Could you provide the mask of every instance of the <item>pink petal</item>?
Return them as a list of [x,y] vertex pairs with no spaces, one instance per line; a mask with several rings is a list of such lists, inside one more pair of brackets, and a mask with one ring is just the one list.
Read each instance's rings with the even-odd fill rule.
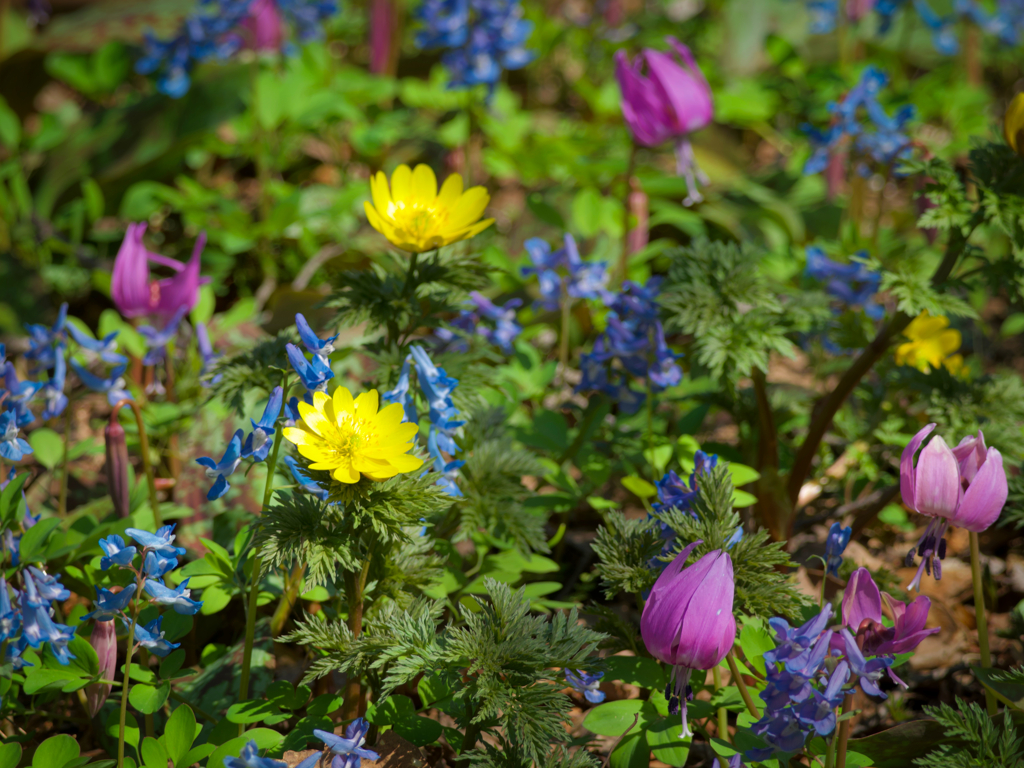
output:
[[959,465],[951,450],[941,436],[935,436],[922,451],[916,468],[915,491],[918,512],[931,516],[950,518],[955,514],[963,493],[960,480]]
[[958,445],[952,449],[959,463],[962,480],[969,483],[973,480],[985,459],[987,452],[982,431],[979,428],[978,435],[964,437]]
[[926,426],[915,435],[902,452],[900,469],[901,481],[901,493],[904,503],[912,509],[917,510],[917,505],[915,495],[915,488],[914,455],[926,437],[934,430],[937,425],[933,423]]
[[642,59],[638,57],[636,65],[631,65],[625,53],[621,50],[615,53],[615,72],[622,94],[622,105],[623,116],[637,143],[646,146],[656,146],[666,141],[671,135],[666,119],[665,108],[648,79],[641,74],[638,67],[642,64]]
[[678,629],[691,598],[700,585],[700,578],[692,578],[696,575],[701,576],[710,569],[711,562],[705,557],[686,570],[687,578],[680,576],[690,552],[702,541],[697,541],[684,548],[660,575],[652,588],[641,617],[641,634],[648,651],[656,658],[666,663],[674,664],[673,653],[678,637]]
[[735,642],[736,624],[733,613],[734,591],[734,573],[730,556],[726,552],[716,551],[705,555],[694,567],[704,560],[710,560],[712,566],[700,579],[695,599],[690,600],[679,629],[679,640],[673,654],[676,663],[692,669],[710,669],[720,663]]
[[1007,480],[1000,452],[994,448],[989,448],[986,457],[977,474],[964,495],[961,505],[950,522],[973,532],[980,532],[989,528],[998,518],[1008,496]]
[[159,298],[154,312],[166,317],[171,317],[183,306],[191,310],[195,305],[198,299],[200,260],[201,254],[206,242],[205,232],[201,232],[195,244],[191,258],[185,265],[181,272],[170,278],[159,281]]
[[870,619],[877,622],[881,622],[882,616],[880,591],[866,568],[861,567],[854,571],[845,589],[842,604],[843,623],[856,633],[864,619]]
[[645,55],[649,70],[649,78],[667,108],[670,119],[669,126],[675,135],[686,134],[706,126],[713,118],[713,107],[710,91],[702,78],[696,77],[677,63],[671,56],[657,51],[648,50]]
[[148,253],[142,243],[142,238],[146,230],[146,223],[129,224],[124,238],[115,258],[111,283],[111,295],[116,306],[122,315],[129,318],[147,314],[151,309],[151,294],[148,263]]

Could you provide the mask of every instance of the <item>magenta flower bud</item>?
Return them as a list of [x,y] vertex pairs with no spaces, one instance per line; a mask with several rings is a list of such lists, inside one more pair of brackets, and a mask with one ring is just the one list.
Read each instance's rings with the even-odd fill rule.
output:
[[[90,639],[90,643],[96,652],[99,660],[99,669],[101,678],[107,680],[113,680],[117,669],[117,648],[116,627],[114,621],[96,621]],[[104,683],[93,683],[85,688],[86,705],[91,717],[95,717],[99,712],[111,691],[113,685]]]
[[636,142],[644,146],[655,147],[672,138],[676,142],[677,172],[686,179],[689,193],[684,203],[689,205],[702,199],[697,187],[697,180],[707,184],[707,180],[696,165],[688,135],[710,124],[714,113],[711,89],[688,48],[673,37],[666,37],[667,41],[678,56],[647,48],[631,63],[624,51],[618,51],[615,56],[617,77],[622,95],[623,116]]
[[[185,264],[149,251],[143,246],[142,239],[146,229],[146,223],[130,224],[116,257],[112,275],[111,290],[113,302],[124,317],[134,317],[153,314],[166,318],[173,317],[181,307],[193,308],[198,300],[198,290],[200,285],[210,280],[199,275],[201,253],[207,239],[204,232],[197,239],[190,261]],[[149,262],[170,268],[177,273],[172,277],[160,280],[150,280]]]
[[392,0],[371,0],[370,17],[370,72],[376,74],[384,74],[388,72],[392,57],[391,52],[394,34],[395,18],[395,11]]
[[124,429],[116,419],[116,415],[112,415],[111,420],[104,429],[106,462],[105,470],[109,493],[113,501],[115,511],[120,518],[127,518],[130,513],[129,499],[130,495],[128,470],[129,460]]
[[880,592],[867,569],[861,567],[854,571],[844,591],[842,602],[842,611],[843,623],[856,633],[865,620],[881,622],[882,614],[881,608],[882,604]]
[[689,545],[666,567],[653,586],[642,614],[641,631],[645,646],[654,657],[671,666],[675,690],[680,702],[684,738],[690,734],[686,718],[686,690],[691,671],[695,669],[705,670],[717,666],[732,647],[736,637],[736,623],[733,615],[734,579],[732,562],[728,554],[719,550],[707,553],[689,568],[683,568],[691,551],[702,542],[698,541]]
[[246,31],[252,47],[258,51],[281,51],[285,38],[283,22],[275,0],[254,0],[250,7],[248,15],[242,22],[242,26]]
[[631,191],[628,198],[629,212],[636,220],[636,226],[628,232],[628,252],[632,254],[640,251],[649,243],[649,199],[635,179],[630,179]]

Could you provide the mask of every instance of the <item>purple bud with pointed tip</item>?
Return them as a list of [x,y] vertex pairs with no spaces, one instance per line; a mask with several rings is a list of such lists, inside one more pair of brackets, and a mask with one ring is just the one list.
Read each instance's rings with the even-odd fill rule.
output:
[[106,459],[105,470],[109,493],[113,501],[115,511],[120,518],[127,518],[130,513],[130,506],[129,499],[130,495],[128,470],[129,460],[124,428],[117,422],[116,410],[104,430]]
[[[99,660],[99,674],[102,679],[113,680],[117,669],[117,642],[115,622],[111,621],[96,621],[90,639],[90,643],[96,652]],[[85,688],[86,706],[91,717],[95,717],[99,712],[111,691],[113,685],[104,683],[93,683]]]

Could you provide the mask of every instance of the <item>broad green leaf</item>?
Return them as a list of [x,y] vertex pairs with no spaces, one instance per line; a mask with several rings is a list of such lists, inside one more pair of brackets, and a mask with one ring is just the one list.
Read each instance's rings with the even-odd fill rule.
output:
[[286,681],[276,681],[267,687],[266,696],[281,708],[291,710],[298,710],[305,706],[310,697],[311,690],[307,685],[294,686]]
[[203,590],[201,595],[203,603],[202,607],[200,611],[202,615],[212,615],[224,609],[231,602],[232,594],[218,585],[211,585]]
[[21,498],[21,491],[24,485],[30,476],[29,472],[25,472],[16,475],[0,493],[0,527],[7,527],[15,516],[19,507]]
[[611,754],[610,759],[611,768],[648,768],[650,761],[650,749],[645,730],[635,734],[632,732],[620,742]]
[[37,523],[22,536],[20,543],[20,561],[26,563],[43,561],[46,542],[52,532],[60,526],[61,520],[57,518],[48,518]]
[[233,723],[248,724],[259,722],[266,722],[270,725],[288,718],[274,702],[261,699],[238,703],[231,705],[227,712],[227,719]]
[[144,714],[152,714],[158,711],[165,703],[170,693],[170,685],[167,681],[158,686],[139,684],[132,686],[129,692],[129,701],[134,708]]
[[37,693],[45,689],[74,691],[89,684],[89,679],[81,676],[78,672],[65,669],[52,669],[36,667],[26,668],[25,675],[24,692],[30,695]]
[[145,768],[167,768],[169,757],[167,751],[163,744],[151,737],[147,737],[143,739],[141,747],[141,758]]
[[[125,742],[137,750],[140,740],[140,732],[138,724],[133,714],[129,711],[126,716],[125,733]],[[105,721],[106,734],[116,742],[119,737],[119,713],[117,709],[111,709]]]
[[424,675],[418,684],[417,691],[421,701],[426,707],[448,696],[451,692],[451,686],[442,680],[439,676],[433,675]]
[[40,744],[33,757],[33,768],[62,768],[80,756],[80,748],[76,740],[69,735],[61,734],[49,738]]
[[734,507],[739,508],[749,507],[757,503],[757,498],[749,493],[738,489],[733,491],[732,500]]
[[583,722],[585,728],[598,735],[611,736],[620,736],[632,726],[637,715],[639,720],[635,728],[641,728],[648,722],[658,719],[660,715],[652,702],[636,699],[606,702],[590,710]]
[[604,660],[606,671],[604,679],[610,681],[619,681],[655,691],[660,691],[664,689],[666,683],[664,671],[660,664],[653,659],[633,656],[611,656]]
[[393,728],[397,735],[417,746],[424,746],[431,744],[439,739],[443,731],[441,724],[430,718],[418,715],[394,723]]
[[212,754],[207,763],[208,766],[223,766],[225,757],[237,757],[248,741],[255,741],[260,750],[276,749],[283,739],[282,734],[267,728],[255,728],[247,731],[244,736],[231,739],[218,747]]
[[185,653],[183,649],[178,649],[159,661],[159,671],[160,677],[165,679],[173,675],[180,670],[185,658]]
[[759,621],[748,619],[744,624],[739,636],[740,645],[744,655],[750,665],[762,675],[767,674],[763,657],[764,653],[775,648],[775,643]]
[[177,768],[185,765],[184,758],[188,754],[195,737],[196,725],[195,717],[190,707],[183,704],[176,708],[167,722],[162,739],[168,755]]
[[656,496],[657,490],[654,485],[636,475],[631,475],[623,478],[621,482],[625,488],[643,500]]
[[760,478],[760,473],[754,469],[745,465],[730,462],[729,467],[732,479],[733,485],[737,487],[743,485],[756,481]]
[[0,768],[16,768],[20,762],[22,752],[22,748],[19,743],[12,742],[6,744],[0,745]]
[[987,669],[972,665],[972,669],[979,681],[1016,704],[1019,709],[1024,709],[1024,684],[995,679],[1000,670]]
[[41,464],[49,470],[53,470],[62,462],[64,447],[63,439],[57,432],[47,427],[42,427],[32,431],[29,435],[28,440],[33,449],[33,456]]
[[372,716],[368,711],[367,720],[376,725],[392,725],[401,720],[409,719],[416,716],[415,708],[412,702],[408,697],[401,695],[392,695],[375,706]]
[[680,735],[682,730],[682,723],[679,717],[670,716],[648,725],[646,730],[648,743],[655,759],[673,766],[680,767],[685,765],[690,750],[691,738],[682,739]]

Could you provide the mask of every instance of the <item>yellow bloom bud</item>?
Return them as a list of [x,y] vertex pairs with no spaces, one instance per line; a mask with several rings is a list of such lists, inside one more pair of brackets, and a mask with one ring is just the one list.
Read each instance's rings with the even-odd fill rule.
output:
[[1024,93],[1017,93],[1011,101],[1004,115],[1004,136],[1010,147],[1019,155],[1024,156]]

